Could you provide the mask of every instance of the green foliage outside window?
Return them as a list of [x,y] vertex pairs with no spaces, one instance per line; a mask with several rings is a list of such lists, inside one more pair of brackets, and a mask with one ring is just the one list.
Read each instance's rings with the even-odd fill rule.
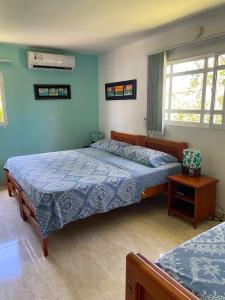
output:
[[3,110],[4,109],[0,108],[0,122],[4,122]]
[[[213,69],[216,59],[213,57],[205,57],[200,60],[192,60],[180,63],[176,62],[172,63],[167,67],[166,98],[165,118],[170,121],[173,121],[187,123],[192,123],[210,124],[211,120],[214,125],[222,125],[223,119],[224,100],[225,78],[225,55],[220,55],[218,58],[218,66],[215,70]],[[208,67],[204,69],[204,63]],[[211,104],[213,99],[214,99],[213,105]],[[169,101],[170,103],[170,110],[169,107]]]
[[4,122],[4,116],[2,104],[1,99],[0,97],[0,123],[3,122]]
[[6,115],[4,99],[3,84],[3,76],[1,71],[0,73],[0,126],[1,124],[5,125],[6,121]]

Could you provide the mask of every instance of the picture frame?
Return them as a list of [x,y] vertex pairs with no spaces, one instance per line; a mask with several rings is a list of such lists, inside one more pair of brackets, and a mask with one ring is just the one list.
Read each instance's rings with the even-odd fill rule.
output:
[[123,81],[110,83],[106,83],[105,86],[105,99],[108,100],[121,100],[136,99],[137,87],[137,80],[135,79],[133,80]]
[[49,99],[47,100],[64,99],[71,99],[71,87],[70,85],[56,84],[58,85],[42,84],[34,84],[34,89],[35,99],[38,100],[44,100]]

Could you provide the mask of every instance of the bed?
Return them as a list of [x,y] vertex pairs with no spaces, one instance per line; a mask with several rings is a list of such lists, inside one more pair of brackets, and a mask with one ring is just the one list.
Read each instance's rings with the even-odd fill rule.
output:
[[[153,169],[104,151],[88,147],[88,148],[30,155],[10,158],[5,165],[5,171],[7,182],[8,192],[10,196],[14,196],[18,201],[21,216],[24,221],[28,220],[30,222],[41,241],[44,256],[48,256],[48,235],[52,230],[56,230],[73,221],[85,218],[97,213],[103,213],[116,208],[132,204],[167,190],[167,176],[179,172],[180,168],[180,164],[176,162]],[[187,143],[181,143],[148,138],[143,136],[127,134],[111,131],[111,139],[118,141],[163,151],[174,156],[181,162],[183,148],[187,147]]]
[[220,300],[225,299],[225,223],[222,223],[190,240],[170,251],[162,256],[155,262],[150,262],[147,258],[140,254],[135,254],[131,253],[127,256],[126,265],[126,300],[133,300],[184,299],[189,300],[193,299],[216,300]]

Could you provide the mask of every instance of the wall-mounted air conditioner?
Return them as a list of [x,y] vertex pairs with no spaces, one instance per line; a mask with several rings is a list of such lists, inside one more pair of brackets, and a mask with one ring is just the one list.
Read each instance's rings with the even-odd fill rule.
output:
[[28,68],[31,69],[44,69],[63,70],[67,70],[71,71],[74,70],[75,66],[75,58],[74,56],[70,56],[54,54],[36,52],[27,51],[27,58]]

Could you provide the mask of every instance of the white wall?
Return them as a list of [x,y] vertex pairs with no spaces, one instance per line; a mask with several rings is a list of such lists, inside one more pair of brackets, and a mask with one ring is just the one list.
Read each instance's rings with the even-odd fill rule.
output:
[[[111,130],[116,130],[122,132],[138,134],[146,134],[146,128],[144,119],[146,115],[147,75],[147,53],[168,47],[192,41],[194,40],[194,33],[197,26],[202,25],[204,28],[204,34],[203,38],[219,34],[225,31],[225,9],[215,12],[187,21],[171,26],[152,35],[148,38],[103,54],[99,55],[99,98],[100,120],[100,130],[108,137]],[[202,129],[182,127],[168,126],[164,138],[174,140],[188,142],[190,147],[201,149],[203,154],[203,173],[218,178],[220,181],[218,188],[218,199],[220,204],[225,208],[225,131],[214,130],[210,129]],[[109,101],[105,101],[104,83],[124,80],[137,79],[137,100]]]

